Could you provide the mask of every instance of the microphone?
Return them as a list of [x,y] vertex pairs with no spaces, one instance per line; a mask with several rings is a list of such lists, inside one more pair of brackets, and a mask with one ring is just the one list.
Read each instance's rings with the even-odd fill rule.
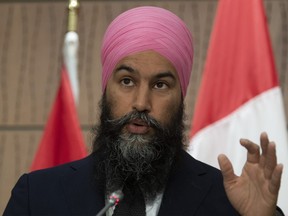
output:
[[114,191],[109,197],[108,202],[104,207],[96,216],[100,216],[104,215],[109,208],[116,205],[122,200],[124,196],[122,191],[120,190],[116,190],[118,191]]

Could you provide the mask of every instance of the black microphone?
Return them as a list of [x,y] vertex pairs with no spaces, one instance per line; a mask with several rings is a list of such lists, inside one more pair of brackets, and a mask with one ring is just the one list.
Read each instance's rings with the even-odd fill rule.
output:
[[122,200],[124,196],[122,191],[120,190],[118,190],[114,192],[109,196],[109,198],[108,202],[104,207],[96,216],[100,216],[104,215],[109,208],[116,205]]

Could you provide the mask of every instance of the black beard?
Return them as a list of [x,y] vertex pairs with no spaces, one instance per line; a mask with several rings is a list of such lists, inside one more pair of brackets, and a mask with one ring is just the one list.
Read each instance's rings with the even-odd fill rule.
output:
[[[169,172],[178,152],[183,148],[183,117],[184,107],[183,102],[167,126],[163,127],[154,119],[145,112],[134,111],[118,119],[112,119],[111,114],[110,105],[106,100],[105,94],[100,104],[101,112],[100,121],[100,125],[95,127],[96,136],[93,142],[93,152],[98,152],[103,159],[102,162],[95,164],[95,172],[96,178],[104,180],[106,187],[106,193],[108,194],[120,189],[125,185],[133,195],[136,184],[140,187],[147,201],[154,200],[157,194],[163,191],[167,181]],[[150,137],[144,135],[124,133],[122,131],[124,126],[133,119],[141,119],[154,129],[155,134]]]

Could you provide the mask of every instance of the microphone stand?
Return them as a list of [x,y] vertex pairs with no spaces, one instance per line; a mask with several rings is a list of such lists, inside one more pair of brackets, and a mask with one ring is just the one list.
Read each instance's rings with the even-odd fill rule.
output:
[[116,205],[122,200],[124,196],[121,190],[116,190],[118,191],[113,192],[109,197],[108,203],[105,205],[103,209],[101,209],[101,211],[95,216],[100,216],[104,215],[109,208]]

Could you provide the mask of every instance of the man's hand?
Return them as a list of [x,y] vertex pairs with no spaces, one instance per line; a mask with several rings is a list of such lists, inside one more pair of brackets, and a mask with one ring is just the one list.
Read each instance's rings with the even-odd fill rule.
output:
[[243,168],[241,176],[236,176],[234,173],[232,164],[225,155],[219,155],[218,160],[224,180],[224,186],[229,199],[234,208],[242,215],[249,216],[261,215],[262,216],[271,216],[275,214],[276,209],[276,205],[283,167],[281,164],[277,164],[276,150],[274,142],[270,142],[266,133],[262,133],[260,136],[261,152],[260,151],[260,147],[256,144],[246,139],[241,139],[240,144],[247,149],[247,160]]

